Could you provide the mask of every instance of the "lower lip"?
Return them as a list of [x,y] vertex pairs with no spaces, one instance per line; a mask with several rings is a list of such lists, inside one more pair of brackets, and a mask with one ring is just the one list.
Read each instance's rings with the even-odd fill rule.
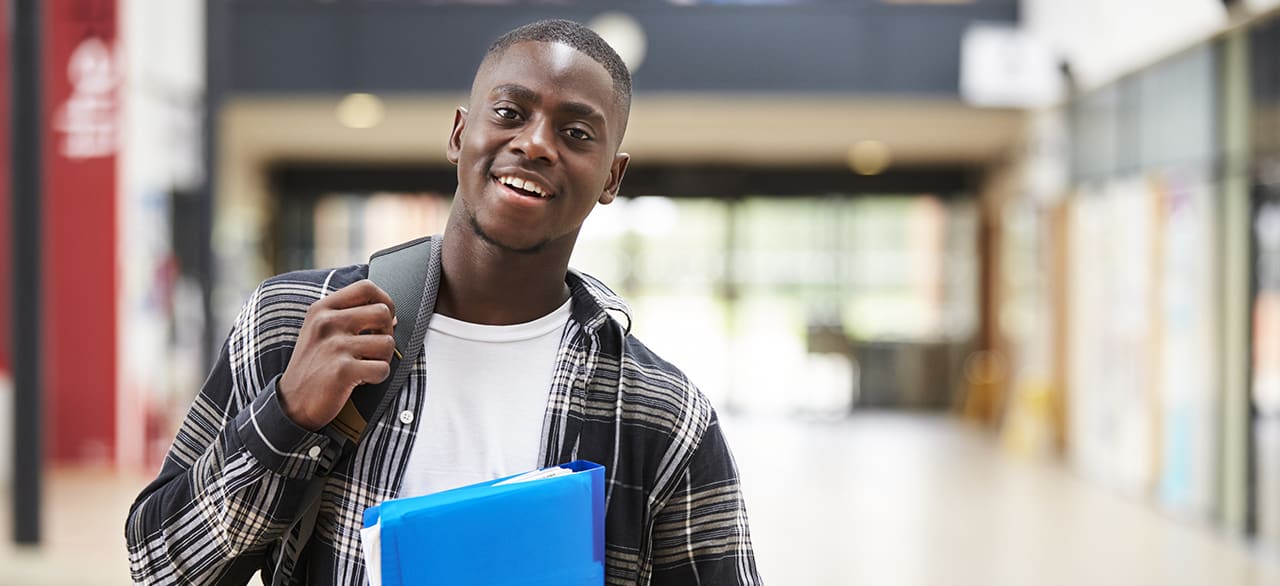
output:
[[551,198],[546,198],[527,196],[500,182],[495,179],[492,181],[507,195],[507,199],[520,205],[531,206],[538,206],[546,204]]

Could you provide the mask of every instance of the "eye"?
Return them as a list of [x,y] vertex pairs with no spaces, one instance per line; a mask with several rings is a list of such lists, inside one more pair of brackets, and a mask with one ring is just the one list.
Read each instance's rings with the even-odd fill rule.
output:
[[509,107],[499,107],[494,109],[497,116],[506,120],[517,120],[520,116],[519,112]]
[[579,128],[570,128],[565,131],[567,135],[577,140],[587,141],[592,139],[591,135],[585,131]]

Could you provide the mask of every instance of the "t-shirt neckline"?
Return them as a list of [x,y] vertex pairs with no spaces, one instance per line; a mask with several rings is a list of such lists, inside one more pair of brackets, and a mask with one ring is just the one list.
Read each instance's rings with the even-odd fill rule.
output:
[[507,325],[497,325],[477,324],[438,314],[432,315],[428,325],[429,331],[471,341],[496,343],[509,342],[518,342],[537,338],[563,328],[571,314],[571,299],[567,299],[564,303],[550,313],[529,322]]

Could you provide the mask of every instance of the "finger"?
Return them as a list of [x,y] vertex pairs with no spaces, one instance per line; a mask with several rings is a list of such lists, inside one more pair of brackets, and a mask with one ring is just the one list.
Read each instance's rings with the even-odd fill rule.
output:
[[351,371],[356,382],[353,387],[362,384],[377,384],[382,382],[390,375],[390,366],[388,362],[380,360],[354,360],[351,365]]
[[395,339],[390,335],[355,335],[349,337],[348,347],[352,357],[363,360],[378,360],[389,362],[394,354],[395,350]]
[[394,315],[394,303],[388,293],[369,280],[365,279],[340,289],[321,300],[327,308],[344,309],[379,303],[387,305]]
[[369,333],[374,334],[394,334],[394,316],[390,307],[381,303],[367,305],[328,312],[327,319],[328,323],[335,331],[353,334]]

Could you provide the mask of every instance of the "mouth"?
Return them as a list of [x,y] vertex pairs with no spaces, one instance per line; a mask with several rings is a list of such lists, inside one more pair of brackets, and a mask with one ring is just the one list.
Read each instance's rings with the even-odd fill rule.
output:
[[548,200],[554,198],[555,194],[546,186],[538,182],[509,175],[496,175],[493,180],[517,195],[529,198],[543,200]]

